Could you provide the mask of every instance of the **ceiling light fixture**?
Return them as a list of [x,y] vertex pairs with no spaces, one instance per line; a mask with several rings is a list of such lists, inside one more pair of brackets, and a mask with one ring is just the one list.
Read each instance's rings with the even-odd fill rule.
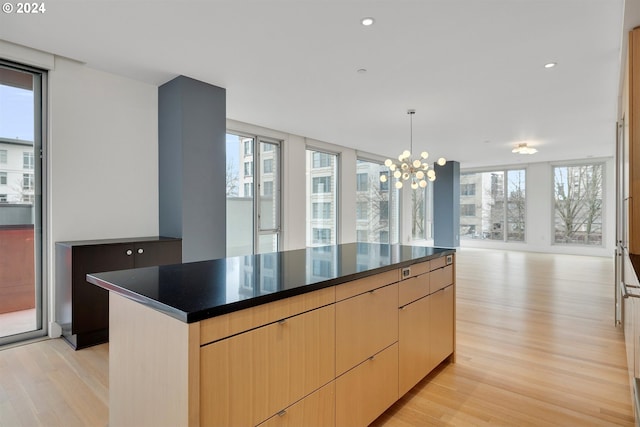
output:
[[[412,131],[412,121],[415,110],[411,109],[406,112],[410,115],[410,150],[405,150],[398,157],[399,164],[388,158],[384,164],[387,166],[397,180],[394,186],[398,189],[403,188],[403,181],[411,180],[411,189],[424,188],[427,186],[427,181],[433,181],[437,178],[434,168],[429,169],[429,165],[426,160],[429,156],[428,152],[424,151],[420,154],[420,159],[411,160],[411,151],[413,150]],[[446,163],[446,159],[442,157],[437,160],[437,165],[444,166]],[[387,174],[380,174],[380,182],[387,182]]]
[[537,153],[538,150],[534,148],[530,147],[528,147],[527,143],[520,143],[518,146],[512,149],[512,153],[523,154],[533,154]]
[[553,62],[549,62],[551,63],[547,63],[543,66],[548,69],[553,68],[557,66],[557,63]]
[[374,18],[370,17],[366,17],[361,19],[361,24],[364,26],[369,26],[373,25],[375,21]]

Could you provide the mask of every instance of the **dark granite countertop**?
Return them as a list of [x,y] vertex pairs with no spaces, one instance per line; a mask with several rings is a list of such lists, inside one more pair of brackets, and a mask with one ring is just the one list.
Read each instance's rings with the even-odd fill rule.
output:
[[366,243],[351,243],[264,254],[243,256],[181,264],[88,274],[86,279],[91,283],[153,308],[186,323],[190,323],[293,296],[309,292],[454,253],[455,249]]

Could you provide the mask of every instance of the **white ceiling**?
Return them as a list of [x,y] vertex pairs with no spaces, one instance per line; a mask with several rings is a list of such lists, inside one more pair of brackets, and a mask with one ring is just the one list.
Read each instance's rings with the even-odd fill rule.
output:
[[[228,118],[387,156],[395,156],[409,145],[409,108],[416,109],[413,129],[414,151],[428,150],[432,155],[460,161],[462,167],[493,166],[529,162],[610,156],[614,155],[624,0],[304,0],[152,1],[47,1],[44,15],[0,14],[0,39],[86,62],[87,66],[159,85],[181,74],[226,88]],[[511,148],[523,140],[540,150],[533,156],[511,154]],[[361,17],[375,17],[375,26],[360,26]],[[547,62],[558,62],[554,69],[544,69]]]

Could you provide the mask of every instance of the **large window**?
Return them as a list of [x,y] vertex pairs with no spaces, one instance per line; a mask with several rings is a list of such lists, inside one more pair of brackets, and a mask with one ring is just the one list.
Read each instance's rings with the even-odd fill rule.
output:
[[280,214],[279,171],[279,142],[261,137],[228,133],[226,137],[227,248],[227,256],[243,255],[257,253],[275,252],[279,249]]
[[42,195],[44,188],[42,174],[42,154],[43,103],[46,84],[43,72],[14,64],[5,63],[0,60],[0,243],[0,288],[11,290],[0,298],[0,313],[2,326],[0,333],[0,345],[44,335],[46,331],[45,323],[47,302],[42,289],[42,220],[43,216]]
[[583,245],[602,245],[603,216],[602,218],[604,166],[602,163],[592,164],[557,166],[553,167],[554,185],[554,242],[560,244]]
[[433,240],[433,185],[429,184],[424,188],[419,188],[414,190],[410,190],[411,194],[411,232],[412,240]]
[[334,154],[308,149],[306,155],[307,196],[306,219],[306,240],[307,246],[317,246],[337,243],[338,227],[337,216],[338,189],[336,185],[338,181],[338,156]]
[[525,238],[525,179],[526,173],[524,169],[515,170],[499,170],[484,172],[470,172],[462,173],[460,177],[460,239],[479,239],[523,242]]
[[357,191],[356,196],[356,234],[358,241],[386,243],[397,243],[399,239],[399,205],[398,201],[399,191],[394,187],[390,192],[388,182],[382,183],[380,179],[380,174],[388,174],[388,168],[377,162],[358,159],[357,164],[356,186]]

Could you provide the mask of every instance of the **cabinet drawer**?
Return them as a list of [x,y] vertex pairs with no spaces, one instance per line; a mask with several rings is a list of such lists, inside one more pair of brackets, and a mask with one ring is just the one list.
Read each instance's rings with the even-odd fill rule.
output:
[[335,426],[335,382],[331,382],[300,401],[280,412],[257,427],[331,427]]
[[401,269],[401,278],[407,278],[420,275],[427,273],[432,269],[430,260],[425,262],[417,263]]
[[336,303],[336,377],[398,340],[398,285],[394,284],[374,290],[358,296]]
[[435,270],[444,267],[446,264],[446,256],[444,256],[431,260],[431,270]]
[[399,306],[401,307],[409,303],[430,294],[430,274],[428,273],[413,277],[399,282]]
[[200,366],[200,409],[201,425],[226,427],[256,425],[334,379],[335,365],[335,307],[331,305],[277,322],[202,347]]
[[200,321],[200,344],[203,345],[283,319],[289,317],[330,304],[335,303],[335,287],[323,289],[257,306]]
[[335,295],[336,301],[338,301],[358,295],[389,284],[395,283],[399,281],[399,269],[395,269],[389,271],[349,282],[342,284],[336,286]]
[[430,357],[430,302],[431,296],[427,296],[405,306],[399,311],[399,396],[402,396],[412,388],[433,369]]
[[429,296],[430,302],[430,320],[429,324],[430,332],[430,365],[434,367],[440,363],[446,358],[453,353],[455,345],[455,285],[451,285]]
[[444,267],[430,272],[430,293],[433,293],[443,288],[452,284],[454,280],[453,275],[453,265],[448,265]]
[[395,343],[336,379],[336,426],[366,427],[398,399],[398,344]]

